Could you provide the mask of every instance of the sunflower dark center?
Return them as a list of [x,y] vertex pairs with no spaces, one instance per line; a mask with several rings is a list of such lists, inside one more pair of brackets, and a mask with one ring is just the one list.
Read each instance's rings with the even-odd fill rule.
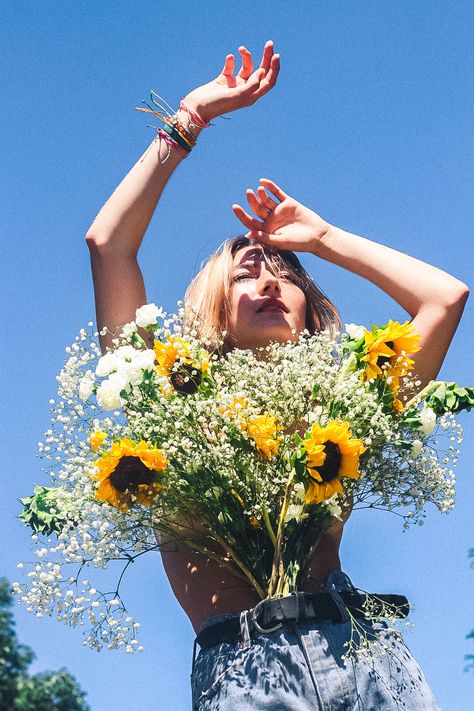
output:
[[324,463],[319,467],[315,467],[324,482],[329,482],[337,478],[339,472],[342,456],[338,445],[328,440],[325,444],[325,451],[326,457]]
[[182,394],[192,394],[196,392],[202,380],[202,374],[194,365],[183,365],[178,371],[171,374],[170,379],[173,386],[176,391]]
[[[384,365],[390,361],[391,357],[389,356],[379,356],[377,359],[377,366],[381,368]],[[394,342],[392,341],[387,341],[385,345],[391,349],[393,349]]]
[[149,484],[152,480],[153,472],[145,466],[138,456],[123,456],[114,471],[109,478],[111,485],[121,493],[127,490],[133,492],[137,491],[139,484]]

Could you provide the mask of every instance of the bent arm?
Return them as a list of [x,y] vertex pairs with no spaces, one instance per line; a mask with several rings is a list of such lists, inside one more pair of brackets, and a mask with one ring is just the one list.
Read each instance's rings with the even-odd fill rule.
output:
[[369,280],[383,290],[405,309],[412,318],[412,326],[421,337],[421,351],[410,356],[415,362],[415,373],[420,382],[420,389],[437,376],[462,315],[469,292],[468,287],[461,281],[440,269],[394,249],[348,232],[334,226],[330,226],[320,239],[314,252],[318,256]]
[[[122,181],[100,211],[87,232],[86,239],[90,252],[96,307],[97,324],[100,331],[105,325],[112,334],[123,324],[133,319],[137,308],[147,302],[142,274],[136,259],[142,240],[163,190],[171,175],[184,156],[180,151],[167,145],[163,140],[156,138]],[[110,344],[112,335],[101,337],[102,348]],[[187,120],[187,114],[179,115],[184,124]],[[193,130],[196,136],[199,128]]]
[[[100,337],[103,350],[110,345],[114,334],[120,326],[134,318],[136,309],[147,301],[142,275],[137,262],[137,254],[144,235],[165,185],[183,156],[180,150],[174,146],[169,147],[164,140],[155,139],[110,197],[93,222],[86,235],[86,240],[90,250],[96,303],[97,323],[100,332],[105,325],[111,334]],[[275,84],[279,71],[279,55],[274,53],[272,40],[265,43],[260,67],[254,70],[251,52],[242,45],[239,50],[243,64],[235,77],[235,55],[227,54],[223,70],[214,80],[193,90],[185,99],[186,107],[200,116],[202,125],[221,114],[252,105],[269,91]],[[178,110],[177,116],[184,129],[197,136],[201,130],[194,123],[191,127],[190,114],[185,110]]]
[[279,249],[308,252],[344,268],[374,283],[404,308],[412,318],[412,326],[421,337],[421,351],[410,355],[414,362],[414,371],[420,382],[419,389],[437,376],[462,314],[470,290],[464,283],[447,273],[429,264],[387,246],[345,231],[328,223],[317,214],[288,195],[270,179],[262,178],[256,193],[250,189],[246,192],[249,205],[259,220],[251,216],[239,205],[233,205],[234,213],[250,231],[247,235]]

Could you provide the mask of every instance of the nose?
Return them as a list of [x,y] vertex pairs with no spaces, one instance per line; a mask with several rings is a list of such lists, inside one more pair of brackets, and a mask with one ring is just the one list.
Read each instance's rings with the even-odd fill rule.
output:
[[262,264],[262,265],[259,277],[259,293],[264,294],[272,293],[281,294],[281,287],[280,282],[277,276],[270,271],[267,267]]

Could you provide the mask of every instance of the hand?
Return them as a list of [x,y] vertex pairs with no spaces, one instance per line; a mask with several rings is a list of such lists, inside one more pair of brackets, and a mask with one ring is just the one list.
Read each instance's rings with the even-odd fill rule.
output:
[[[323,220],[320,216],[288,195],[271,180],[262,178],[256,194],[251,188],[246,191],[248,203],[253,212],[261,221],[250,215],[239,204],[234,204],[232,208],[237,217],[249,231],[246,236],[253,238],[264,244],[283,250],[317,253],[318,245],[321,239],[328,231],[331,225]],[[273,197],[268,194],[267,190],[271,193]]]
[[223,69],[216,79],[194,90],[184,98],[185,104],[197,112],[206,121],[211,120],[217,116],[254,104],[258,99],[269,91],[275,84],[279,71],[280,55],[273,52],[273,41],[268,41],[265,45],[260,67],[254,71],[252,55],[244,46],[239,47],[239,51],[242,61],[242,65],[237,75],[233,75],[235,68],[235,60],[232,54],[227,55]]

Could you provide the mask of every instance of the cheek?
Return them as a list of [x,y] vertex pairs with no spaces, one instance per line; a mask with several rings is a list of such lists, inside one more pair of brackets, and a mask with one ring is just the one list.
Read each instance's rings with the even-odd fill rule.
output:
[[307,308],[306,299],[304,294],[299,288],[291,294],[291,310],[294,317],[298,322],[298,325],[304,328],[306,323],[306,312]]

